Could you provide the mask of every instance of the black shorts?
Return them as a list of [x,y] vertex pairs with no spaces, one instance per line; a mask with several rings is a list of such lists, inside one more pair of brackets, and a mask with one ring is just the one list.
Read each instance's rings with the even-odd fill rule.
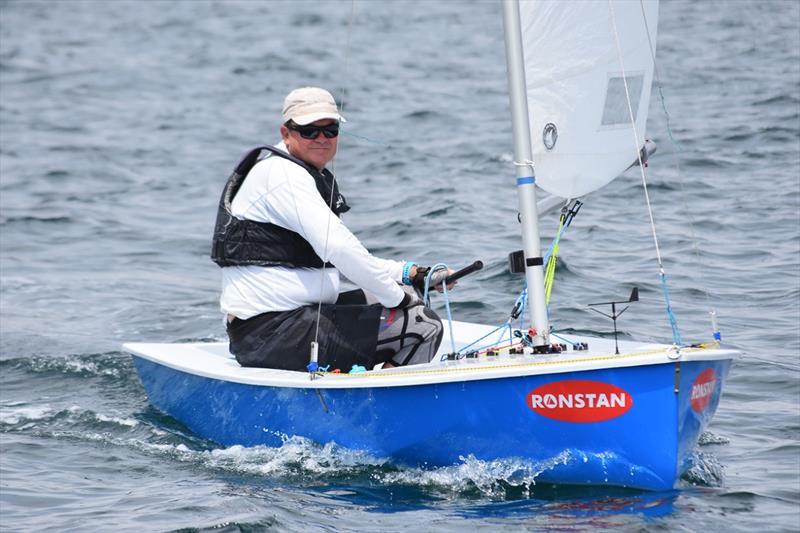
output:
[[231,352],[242,366],[305,371],[310,360],[311,344],[316,335],[318,307],[319,308],[318,363],[320,367],[329,366],[329,372],[339,368],[342,372],[349,372],[354,365],[360,365],[369,370],[388,359],[388,355],[376,353],[379,325],[383,307],[379,304],[368,305],[361,292],[361,297],[353,293],[343,293],[337,303],[307,306],[288,311],[263,313],[245,320],[235,319],[227,325]]

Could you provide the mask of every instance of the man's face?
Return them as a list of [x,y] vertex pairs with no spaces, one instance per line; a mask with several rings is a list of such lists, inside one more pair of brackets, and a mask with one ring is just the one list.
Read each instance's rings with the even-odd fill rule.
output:
[[[321,170],[335,156],[338,142],[338,137],[328,138],[321,132],[317,135],[315,139],[307,139],[302,137],[298,131],[291,130],[283,124],[280,129],[282,138],[290,154]],[[311,123],[312,126],[327,126],[335,123],[336,121],[332,119],[323,119]]]

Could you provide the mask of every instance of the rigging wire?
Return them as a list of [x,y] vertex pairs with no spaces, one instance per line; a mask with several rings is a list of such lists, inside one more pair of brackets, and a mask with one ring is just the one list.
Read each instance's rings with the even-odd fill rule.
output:
[[[335,155],[332,164],[332,183],[330,196],[328,204],[329,210],[326,230],[326,234],[323,257],[323,264],[320,279],[319,293],[316,318],[314,340],[311,346],[311,354],[309,366],[309,371],[313,374],[316,370],[316,352],[318,345],[319,330],[321,319],[321,314],[322,298],[324,287],[325,276],[324,269],[324,261],[327,261],[327,256],[330,233],[331,221],[333,217],[332,208],[334,200],[334,195],[336,183],[336,160]],[[350,49],[350,44],[355,7],[355,0],[351,0],[351,7],[347,30],[345,45],[343,77],[346,81],[348,73]],[[342,84],[340,94],[339,113],[343,112],[345,106],[346,86]]]
[[[469,348],[480,353],[488,349],[496,349],[503,340],[506,331],[508,331],[508,339],[509,345],[517,345],[514,341],[514,331],[525,331],[524,313],[527,308],[527,284],[525,284],[516,300],[508,319],[503,323],[488,333],[456,350],[453,343],[453,353],[462,354]],[[560,215],[559,230],[543,260],[548,265],[558,250],[558,244],[563,234],[570,225],[583,204],[580,200],[567,200]],[[471,348],[485,339],[500,331],[497,341],[475,348]],[[450,319],[450,312],[448,296],[445,292],[444,297],[444,302]],[[516,328],[512,327],[514,320],[519,320]],[[554,279],[550,279],[551,288]],[[451,329],[451,340],[452,338],[452,327]],[[553,277],[555,271],[553,267]]]
[[628,110],[634,136],[635,150],[640,169],[653,240],[657,258],[661,283],[666,305],[666,309],[672,332],[674,343],[678,346],[683,345],[671,305],[667,285],[667,279],[660,251],[653,213],[647,185],[646,171],[640,148],[641,145],[636,127],[636,121],[633,111],[627,77],[625,71],[624,61],[616,24],[616,19],[612,0],[608,0],[612,26],[619,59]]
[[671,126],[670,117],[665,100],[654,47],[650,33],[644,6],[643,0],[639,0],[647,36],[650,54],[654,67],[654,76],[661,106],[665,117],[667,134],[678,154],[675,159],[675,163],[684,211],[685,215],[688,217],[694,255],[699,267],[701,285],[706,301],[711,319],[714,338],[719,341],[721,337],[716,322],[716,309],[712,305],[705,274],[706,266],[700,253],[698,241],[695,231],[696,224],[692,211],[688,206],[685,182],[680,159],[684,152],[680,143],[674,138]]
[[[662,260],[648,188],[645,167],[639,147],[640,143],[632,107],[630,95],[612,2],[609,0],[609,5],[615,40],[620,62],[625,93],[634,136],[635,148],[640,168],[652,234],[668,316],[672,328],[673,338],[676,345],[683,345],[670,302],[667,284],[667,279]],[[660,80],[656,66],[655,56],[642,0],[640,1],[651,54],[654,64],[654,72],[662,105],[666,118],[669,137],[680,153],[681,149],[672,134]],[[555,263],[554,259],[558,252],[559,239],[569,223],[565,223],[562,215],[557,234],[549,255],[548,271],[550,275],[549,289],[547,293],[548,302],[552,283]],[[344,76],[347,77],[350,49],[350,45],[356,0],[352,0],[346,39],[344,59]],[[318,341],[324,279],[324,274],[320,281],[319,299],[317,310],[314,344]],[[511,318],[495,330],[462,349],[473,345],[499,330],[511,329]],[[329,215],[324,251],[324,257],[327,257],[331,219]],[[342,85],[339,108],[342,113],[345,106],[346,88]],[[381,144],[386,144],[352,133],[344,132],[345,136],[349,136]],[[451,325],[449,299],[444,287],[444,302]],[[524,287],[516,303],[526,300],[527,292]],[[695,252],[699,258],[693,224],[691,228]],[[336,180],[335,173],[336,161],[334,157],[332,167],[334,184]],[[329,203],[329,209],[333,206],[334,197],[332,187]],[[426,279],[425,293],[427,297],[429,279]],[[708,290],[705,289],[706,300],[709,300]],[[683,192],[683,180],[680,184]],[[434,272],[433,267],[428,277]],[[680,168],[678,163],[678,171],[680,176]],[[440,268],[445,265],[435,265]],[[451,343],[453,338],[451,330]]]

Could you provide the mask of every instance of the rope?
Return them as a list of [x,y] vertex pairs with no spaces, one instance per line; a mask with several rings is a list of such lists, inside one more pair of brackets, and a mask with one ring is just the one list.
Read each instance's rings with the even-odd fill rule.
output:
[[641,144],[636,127],[636,122],[632,107],[627,77],[625,73],[624,61],[618,34],[612,0],[608,0],[615,42],[619,57],[629,116],[632,126],[634,147],[640,169],[652,235],[657,258],[666,306],[666,310],[673,334],[673,342],[678,346],[682,345],[681,339],[669,299],[666,281],[666,277],[661,256],[651,203],[648,190],[645,166],[643,162],[640,148]]
[[698,240],[695,233],[695,222],[692,210],[688,206],[683,173],[680,162],[681,156],[684,152],[680,143],[674,138],[671,126],[670,117],[663,92],[663,87],[659,73],[654,46],[650,34],[643,0],[640,0],[642,16],[647,34],[649,49],[654,68],[654,76],[659,95],[659,99],[665,118],[668,137],[678,153],[678,157],[675,158],[675,163],[684,211],[684,213],[688,218],[693,250],[699,269],[701,285],[709,311],[713,335],[716,340],[720,340],[721,336],[716,321],[716,311],[712,305],[705,275],[705,264],[699,251]]
[[549,306],[550,298],[554,279],[557,260],[557,256],[559,249],[560,238],[564,228],[564,223],[566,219],[566,213],[562,213],[560,217],[558,230],[552,246],[551,251],[546,266],[544,283],[545,293],[545,302],[547,306]]
[[[499,326],[493,330],[472,342],[466,345],[459,349],[456,353],[460,353],[495,333],[499,331],[504,330],[510,325],[510,321],[507,322]],[[476,349],[479,350],[487,347],[496,345],[500,342],[500,338],[499,340],[489,345],[483,346]]]
[[681,346],[682,342],[681,336],[673,314],[670,302],[667,281],[667,277],[662,267],[660,271],[660,277],[662,288],[665,298],[667,307],[667,311],[674,341],[676,345]]
[[[340,131],[340,135],[347,136],[357,139],[362,140],[367,142],[384,146],[391,147],[391,145],[389,145],[385,142],[381,140],[373,139],[373,138],[351,132]],[[439,156],[440,158],[444,159],[443,157]]]
[[[316,370],[315,354],[318,344],[319,329],[321,320],[321,312],[322,298],[325,277],[323,265],[320,277],[319,293],[315,325],[314,341],[312,341],[310,361],[308,368],[311,373],[312,379]],[[332,211],[336,181],[336,159],[335,155],[331,165],[333,181],[328,206],[330,210],[327,221],[325,242],[323,250],[323,261],[327,260],[331,221],[333,217]],[[355,0],[352,0],[350,16],[348,20],[347,34],[346,38],[345,47],[343,77],[347,79],[349,61],[350,45],[350,41],[355,8]],[[345,105],[346,87],[342,85],[340,93],[340,100],[339,111],[342,115]]]
[[[631,358],[664,354],[669,348],[663,348],[656,350],[651,350],[621,354],[612,354],[570,359],[562,359],[540,360],[509,364],[500,364],[488,366],[483,365],[479,366],[465,365],[443,368],[415,369],[411,367],[403,367],[404,370],[393,370],[389,372],[330,373],[319,373],[328,376],[344,379],[349,378],[388,378],[400,376],[457,373],[483,371],[490,369],[508,369],[575,364],[589,362],[619,360]],[[711,342],[695,346],[682,348],[680,353],[691,353],[719,348],[719,343]],[[670,365],[675,361],[669,360]]]
[[[550,249],[544,259],[548,266],[548,273],[544,283],[547,291],[547,301],[549,304],[549,296],[555,274],[555,258],[558,250],[560,238],[569,226],[583,203],[577,200],[568,200],[562,209],[560,217],[559,228]],[[453,352],[460,354],[490,336],[500,331],[508,330],[508,337],[509,343],[514,344],[514,335],[513,320],[519,319],[517,330],[524,330],[524,320],[523,316],[527,303],[527,286],[524,286],[516,300],[509,318],[503,323],[488,333]],[[502,340],[502,333],[496,342],[472,349],[479,352],[490,349],[501,349],[497,347]]]
[[559,227],[546,259],[545,284],[546,305],[550,305],[549,304],[557,263],[557,257],[560,247],[560,240],[564,232],[577,214],[583,204],[577,200],[567,200],[561,211],[559,219]]
[[550,335],[565,342],[566,343],[575,345],[576,341],[567,339],[559,334],[551,331]]
[[[430,268],[425,278],[423,297],[423,304],[430,307],[429,290],[430,282],[435,271],[443,269],[447,272],[448,268],[447,265],[442,263],[437,263]],[[456,353],[455,342],[452,326],[452,317],[446,283],[442,283],[443,293],[443,297],[447,315],[448,321],[452,353]]]

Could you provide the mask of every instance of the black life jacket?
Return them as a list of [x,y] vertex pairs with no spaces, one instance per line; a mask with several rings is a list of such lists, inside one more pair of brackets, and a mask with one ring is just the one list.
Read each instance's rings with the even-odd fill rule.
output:
[[[344,198],[339,192],[333,176],[326,168],[320,171],[297,158],[272,146],[260,146],[249,151],[237,165],[225,185],[219,204],[212,244],[211,259],[221,267],[246,265],[300,267],[323,267],[323,261],[315,252],[310,244],[299,234],[275,224],[237,218],[231,214],[232,201],[242,185],[248,173],[257,162],[262,151],[267,150],[275,156],[281,157],[301,166],[313,177],[318,191],[326,203],[333,197],[331,209],[337,216],[350,209]],[[325,263],[324,267],[331,267],[331,263]]]

